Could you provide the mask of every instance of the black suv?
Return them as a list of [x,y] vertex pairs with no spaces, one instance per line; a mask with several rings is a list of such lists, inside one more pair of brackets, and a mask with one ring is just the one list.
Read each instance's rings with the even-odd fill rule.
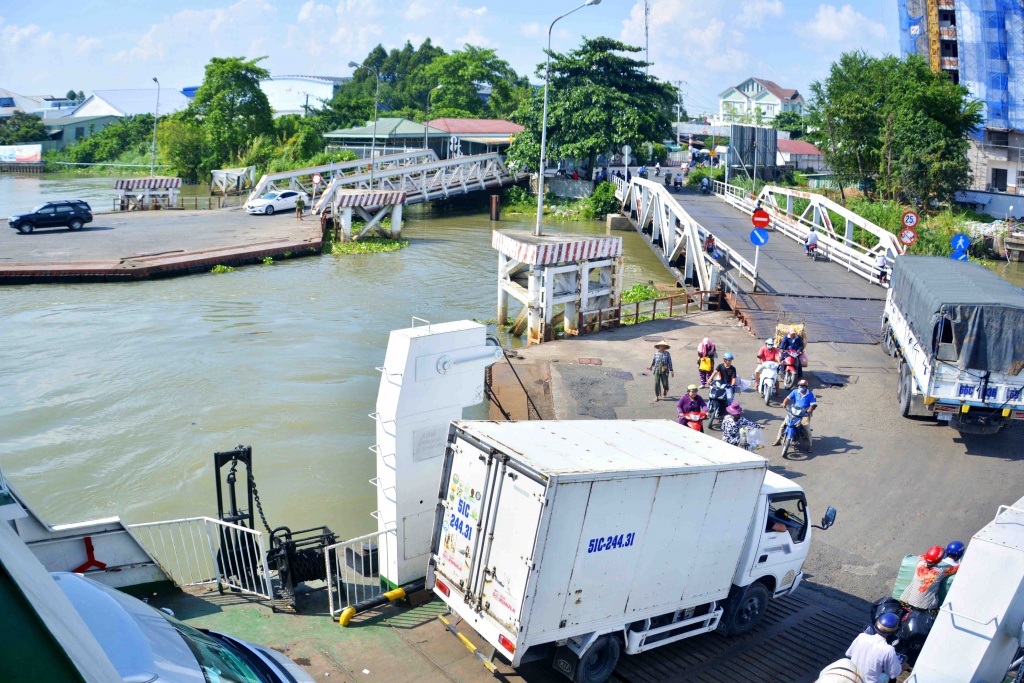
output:
[[8,224],[10,228],[16,229],[23,234],[28,234],[37,228],[66,227],[72,231],[82,229],[85,223],[92,222],[93,218],[90,205],[81,200],[47,202],[37,207],[30,213],[19,215],[13,215],[8,218]]

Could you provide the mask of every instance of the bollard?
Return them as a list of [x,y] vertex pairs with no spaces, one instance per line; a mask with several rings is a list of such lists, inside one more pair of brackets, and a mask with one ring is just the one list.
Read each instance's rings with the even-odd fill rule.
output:
[[501,197],[497,194],[492,194],[490,197],[490,221],[500,221],[500,203]]

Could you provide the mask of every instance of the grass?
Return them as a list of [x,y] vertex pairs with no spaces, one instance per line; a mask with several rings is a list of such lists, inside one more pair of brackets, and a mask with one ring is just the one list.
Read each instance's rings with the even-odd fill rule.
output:
[[622,303],[634,303],[656,299],[661,296],[657,290],[647,285],[638,284],[633,286],[629,289],[622,293]]
[[213,274],[231,273],[236,269],[232,267],[224,265],[216,265],[209,271]]

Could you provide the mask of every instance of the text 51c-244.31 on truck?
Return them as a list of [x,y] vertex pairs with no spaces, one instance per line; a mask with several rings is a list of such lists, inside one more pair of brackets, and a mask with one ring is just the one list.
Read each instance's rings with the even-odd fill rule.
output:
[[965,433],[995,434],[1012,419],[1024,418],[1024,291],[978,264],[936,257],[900,256],[895,262],[881,329],[883,346],[899,363],[898,398],[903,416],[932,416]]
[[[621,653],[633,654],[717,629],[731,635],[746,633],[757,624],[771,599],[792,593],[799,585],[811,538],[810,511],[802,487],[768,470],[765,459],[673,422],[661,420],[608,421],[453,422],[446,451],[426,582],[451,610],[514,665],[549,657],[557,670],[579,683],[596,683],[609,678]],[[821,526],[833,523],[835,511],[830,507]]]

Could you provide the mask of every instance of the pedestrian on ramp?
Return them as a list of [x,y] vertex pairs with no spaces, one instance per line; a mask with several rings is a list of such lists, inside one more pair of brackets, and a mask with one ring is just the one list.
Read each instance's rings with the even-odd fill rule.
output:
[[671,356],[668,351],[670,347],[666,342],[659,342],[655,344],[655,353],[651,364],[648,370],[653,372],[655,383],[655,400],[651,403],[655,403],[661,400],[662,396],[667,399],[669,390],[669,376],[674,377],[674,373]]

